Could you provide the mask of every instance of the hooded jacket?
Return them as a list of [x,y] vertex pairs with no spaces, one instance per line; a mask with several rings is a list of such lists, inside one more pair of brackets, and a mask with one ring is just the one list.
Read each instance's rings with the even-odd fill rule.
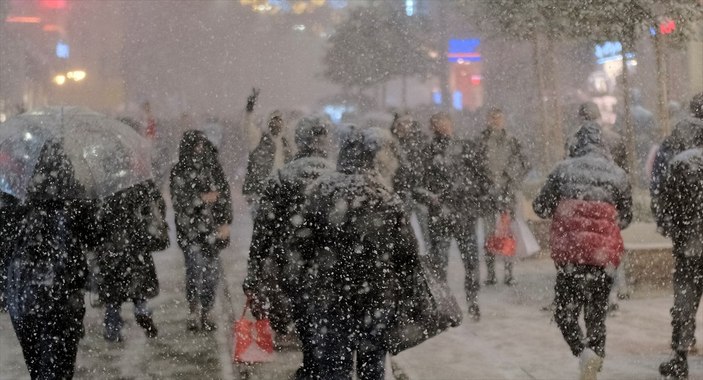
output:
[[101,299],[107,303],[120,303],[136,297],[152,298],[158,295],[159,285],[155,267],[151,252],[166,249],[169,244],[168,227],[165,220],[166,205],[158,189],[151,180],[121,191],[105,199],[99,210],[98,215],[101,232],[98,262],[102,279],[99,289]]
[[[232,209],[230,187],[218,158],[218,151],[202,132],[192,130],[185,132],[179,147],[179,160],[172,170],[170,178],[170,187],[175,216],[178,243],[183,250],[197,248],[214,254],[221,248],[215,236],[218,227],[232,223]],[[210,204],[204,202],[200,196],[209,192],[215,192],[219,193],[217,200]],[[198,151],[199,145],[202,150]]]
[[651,183],[650,184],[650,194],[652,199],[651,206],[657,225],[662,233],[666,236],[670,236],[674,233],[673,228],[673,221],[663,208],[661,195],[664,181],[668,174],[669,164],[672,158],[686,150],[696,148],[700,139],[703,139],[703,118],[689,116],[677,124],[671,135],[666,138],[661,145],[656,155],[653,167]]
[[[662,184],[660,196],[661,213],[660,217],[666,218],[670,226],[670,231],[674,245],[674,255],[699,257],[703,256],[703,147],[684,151],[676,156],[670,161],[667,175]],[[703,142],[698,146],[703,146]]]
[[361,131],[352,130],[342,143],[337,164],[337,171],[320,177],[310,190],[303,225],[297,243],[302,247],[304,267],[300,277],[301,293],[314,310],[332,310],[356,320],[363,320],[364,316],[385,315],[392,312],[402,290],[412,291],[412,277],[417,266],[418,254],[417,245],[401,200],[385,180],[380,177],[375,166],[376,155],[381,147]]
[[552,218],[550,233],[551,256],[557,265],[576,264],[584,264],[602,267],[619,265],[621,256],[624,250],[620,229],[628,226],[632,218],[632,200],[631,189],[626,173],[613,162],[602,141],[600,129],[594,125],[586,125],[577,132],[573,143],[569,148],[569,158],[560,162],[548,177],[547,181],[533,203],[533,210],[542,218]]
[[255,216],[252,240],[249,251],[248,274],[243,286],[245,290],[260,293],[265,291],[262,281],[265,276],[263,262],[272,255],[275,262],[282,269],[281,274],[284,278],[276,279],[285,292],[292,294],[296,292],[292,283],[299,267],[300,254],[294,245],[295,235],[303,221],[303,210],[308,189],[319,177],[334,170],[332,163],[328,159],[325,147],[328,133],[328,125],[319,119],[303,118],[296,128],[296,141],[298,152],[294,159],[275,172],[266,183],[260,203],[261,207]]
[[14,208],[15,216],[19,224],[15,234],[7,270],[7,305],[12,318],[22,318],[29,314],[56,313],[55,308],[73,307],[67,303],[85,284],[87,265],[83,250],[87,244],[91,244],[96,240],[92,233],[95,227],[93,219],[94,211],[92,202],[81,200],[84,190],[75,178],[72,166],[59,144],[50,143],[44,146],[29,186],[27,197],[23,203]]

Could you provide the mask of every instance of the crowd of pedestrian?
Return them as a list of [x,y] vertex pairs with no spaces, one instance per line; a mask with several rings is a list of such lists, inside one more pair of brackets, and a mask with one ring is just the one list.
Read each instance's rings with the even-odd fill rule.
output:
[[[531,168],[520,142],[505,127],[505,114],[496,106],[487,111],[483,130],[474,138],[455,138],[453,117],[440,111],[429,118],[430,137],[424,134],[420,121],[407,114],[398,114],[386,124],[334,126],[325,116],[301,116],[294,129],[294,143],[288,142],[284,113],[272,111],[262,130],[252,120],[258,96],[256,89],[248,99],[243,124],[248,134],[249,159],[242,190],[250,206],[254,224],[243,291],[256,319],[270,319],[278,347],[299,343],[304,358],[295,379],[348,379],[353,372],[361,380],[384,378],[386,355],[415,344],[461,323],[461,316],[452,315],[453,296],[428,311],[428,297],[443,298],[433,286],[446,287],[451,240],[456,241],[463,264],[465,295],[471,320],[480,324],[479,288],[497,285],[496,259],[504,260],[503,285],[517,285],[514,257],[485,249],[487,276],[482,283],[479,273],[480,225],[488,236],[498,235],[504,220],[516,218],[522,185]],[[97,290],[105,307],[104,338],[111,342],[122,341],[122,303],[133,302],[136,323],[152,338],[159,334],[147,301],[159,294],[159,286],[152,254],[169,246],[164,200],[158,185],[150,179],[95,201],[75,196],[85,192],[61,146],[48,144],[43,147],[23,201],[0,192],[0,233],[4,299],[32,378],[71,378],[85,313],[83,295],[88,268],[85,251],[96,252],[99,279]],[[632,187],[621,137],[599,124],[598,106],[586,103],[579,108],[580,127],[567,141],[565,159],[557,163],[531,205],[538,217],[551,219],[549,246],[556,269],[554,318],[570,350],[579,360],[584,379],[595,379],[605,357],[607,302],[625,249],[621,232],[633,219]],[[677,378],[688,377],[687,353],[695,343],[695,316],[703,291],[703,94],[696,95],[690,103],[690,113],[662,143],[654,161],[651,182],[652,209],[660,231],[674,240],[674,305],[671,310],[673,358],[660,366],[661,375]],[[221,272],[219,253],[229,245],[233,195],[216,144],[203,131],[189,130],[183,134],[169,180],[178,246],[184,254],[188,330],[215,330],[211,313]],[[423,319],[435,319],[433,328],[399,343],[398,332],[410,323],[431,323]],[[155,133],[155,120],[149,119],[149,133]],[[577,322],[583,312],[585,333]]]

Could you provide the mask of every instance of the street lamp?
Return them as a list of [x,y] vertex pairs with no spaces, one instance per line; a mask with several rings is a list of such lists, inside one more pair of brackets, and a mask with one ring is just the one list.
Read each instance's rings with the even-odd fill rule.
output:
[[66,76],[59,74],[60,75],[56,75],[53,79],[53,82],[58,85],[61,86],[66,82]]

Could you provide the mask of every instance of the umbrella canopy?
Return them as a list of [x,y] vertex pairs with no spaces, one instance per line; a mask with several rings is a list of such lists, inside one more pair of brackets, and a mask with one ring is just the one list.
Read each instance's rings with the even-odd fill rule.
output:
[[50,107],[22,114],[8,120],[0,125],[0,190],[22,200],[26,198],[28,188],[43,148],[48,144],[59,144],[73,167],[78,183],[85,188],[84,196],[88,198],[101,198],[152,178],[150,144],[129,126],[101,114],[80,107]]

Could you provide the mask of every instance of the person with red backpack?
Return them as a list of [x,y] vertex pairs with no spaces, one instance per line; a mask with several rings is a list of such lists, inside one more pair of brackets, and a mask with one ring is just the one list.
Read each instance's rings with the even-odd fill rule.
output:
[[[605,322],[608,306],[608,298],[613,282],[613,275],[620,262],[624,247],[621,230],[630,224],[632,217],[632,201],[631,186],[624,170],[615,164],[604,143],[600,130],[597,126],[586,124],[577,132],[569,147],[568,158],[558,163],[533,203],[533,209],[540,218],[552,218],[550,236],[551,256],[557,268],[555,291],[555,320],[573,354],[580,358],[581,379],[595,379],[605,357],[605,345],[606,335]],[[585,339],[578,321],[582,308],[586,327]]]

